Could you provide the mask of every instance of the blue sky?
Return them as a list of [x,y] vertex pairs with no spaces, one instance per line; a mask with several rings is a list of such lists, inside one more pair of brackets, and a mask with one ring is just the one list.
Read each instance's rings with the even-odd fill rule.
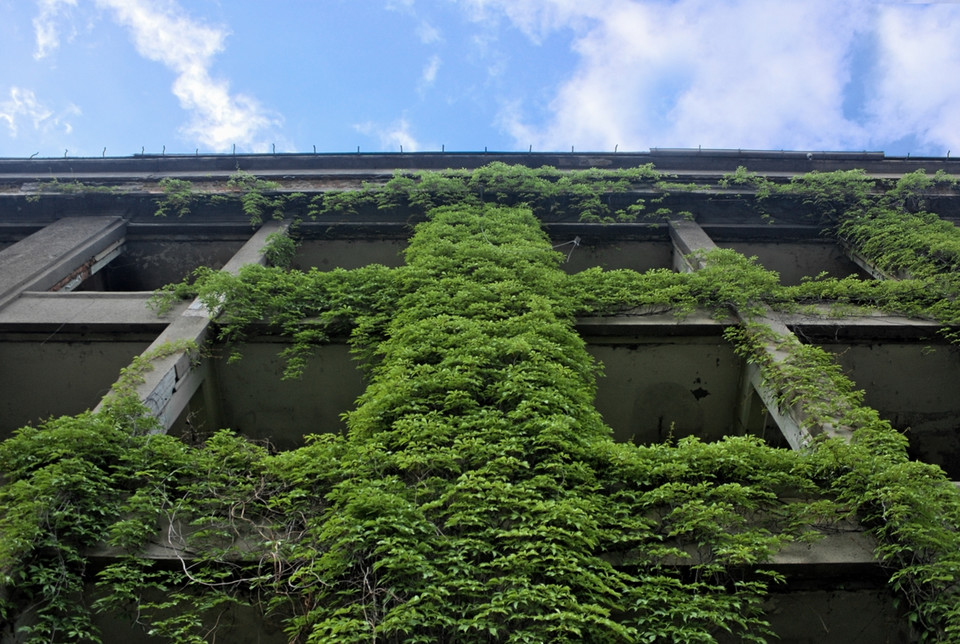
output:
[[960,4],[865,0],[159,0],[0,0],[0,157],[55,156],[127,156],[135,153],[251,152],[369,151],[517,151],[644,151],[652,147],[685,147],[820,150],[883,150],[889,155],[960,155]]

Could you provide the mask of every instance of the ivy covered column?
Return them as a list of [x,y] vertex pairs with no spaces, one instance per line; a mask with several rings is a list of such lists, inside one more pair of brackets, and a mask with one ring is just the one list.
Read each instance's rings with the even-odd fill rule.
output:
[[[327,512],[309,519],[308,533],[318,535],[315,548],[323,554],[296,573],[317,593],[298,626],[315,641],[526,641],[623,641],[709,638],[712,631],[733,629],[744,635],[763,630],[758,605],[766,583],[726,580],[718,552],[690,581],[664,561],[687,555],[662,542],[665,526],[643,515],[673,496],[671,490],[645,497],[655,465],[629,446],[617,446],[593,405],[595,366],[573,327],[572,306],[563,296],[561,260],[528,210],[480,207],[439,210],[417,228],[399,275],[401,294],[377,355],[371,383],[347,418],[349,431],[329,492]],[[770,535],[741,533],[737,557],[759,562],[770,550]],[[640,576],[611,562],[626,559],[644,566]],[[700,596],[713,607],[696,614],[687,612]],[[712,516],[719,530],[733,517],[725,510]],[[684,492],[667,505],[694,500]],[[675,534],[704,528],[689,524]]]

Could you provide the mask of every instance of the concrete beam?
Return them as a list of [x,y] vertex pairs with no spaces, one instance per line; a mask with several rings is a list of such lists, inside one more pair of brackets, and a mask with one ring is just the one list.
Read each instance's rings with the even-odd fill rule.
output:
[[18,330],[30,331],[60,329],[73,330],[79,328],[90,331],[115,332],[129,332],[133,326],[147,329],[166,326],[187,307],[187,303],[179,303],[167,314],[160,316],[146,305],[153,294],[149,292],[44,292],[28,291],[0,310],[0,329],[5,331]]
[[696,253],[708,252],[719,248],[704,230],[696,222],[687,220],[671,220],[669,224],[670,236],[674,246],[674,254],[673,268],[678,272],[691,272],[704,267],[704,262],[696,257]]
[[[197,362],[194,356],[179,352],[152,359],[153,370],[145,374],[145,381],[137,389],[138,395],[153,415],[157,417],[165,431],[170,429],[203,382],[207,374],[207,366],[202,362]],[[163,353],[165,347],[186,341],[201,347],[207,339],[215,312],[211,315],[199,300],[195,300],[178,315],[142,355],[151,356]],[[269,235],[287,230],[289,223],[270,221],[262,225],[221,270],[236,273],[243,266],[249,264],[266,264],[263,252]]]
[[[848,519],[832,525],[816,539],[808,542],[788,542],[770,556],[769,564],[776,567],[787,566],[793,567],[828,566],[853,570],[868,568],[876,569],[879,565],[875,556],[876,540],[853,520]],[[192,561],[196,554],[187,547],[188,537],[198,529],[178,520],[174,522],[165,521],[152,540],[145,544],[140,556],[147,559]],[[695,543],[684,548],[690,557],[670,557],[664,560],[663,564],[682,568],[703,563],[703,554]],[[126,555],[125,550],[103,543],[86,549],[85,555],[91,559],[112,560]],[[238,546],[236,552],[258,553],[256,546],[245,547],[246,539],[240,535],[233,545]],[[616,565],[621,564],[616,554],[610,552],[610,561]],[[837,574],[841,570],[833,569],[832,574]]]
[[837,243],[844,255],[862,270],[875,279],[880,280],[897,280],[901,278],[888,273],[879,268],[852,246],[844,240],[838,238]]
[[[167,325],[188,307],[188,303],[178,303],[165,316],[159,316],[147,306],[153,292],[122,291],[112,292],[65,292],[27,291],[0,310],[0,331],[80,330],[106,333],[128,331],[135,326],[145,330]],[[642,307],[611,316],[578,318],[575,327],[581,336],[595,343],[633,339],[714,336],[738,322],[733,316],[719,319],[704,310],[695,310],[681,317],[662,307]],[[930,340],[943,325],[935,321],[903,317],[875,311],[839,318],[831,313],[828,307],[822,307],[822,313],[783,313],[779,320],[802,336],[844,341],[855,340]]]
[[126,224],[121,217],[104,216],[100,217],[78,217],[61,219],[20,241],[0,251],[0,309],[27,291],[71,290],[86,278],[122,252]]
[[820,436],[850,440],[853,432],[847,427],[825,423],[815,424],[804,422],[807,415],[803,407],[803,403],[787,406],[779,404],[779,393],[764,381],[757,366],[752,364],[747,364],[747,381],[752,385],[772,418],[779,428],[788,444],[795,450],[804,450],[810,448],[816,439]]
[[[759,367],[748,363],[744,381],[752,385],[790,446],[796,450],[807,449],[820,434],[832,437],[839,437],[849,440],[851,433],[848,428],[824,423],[807,423],[807,413],[804,409],[804,404],[816,401],[802,401],[790,406],[780,405],[780,394],[761,378]],[[697,270],[705,266],[705,262],[696,257],[697,252],[708,252],[718,247],[695,221],[670,221],[670,232],[675,248],[675,260],[680,259],[678,270]],[[780,317],[768,310],[765,316],[750,316],[749,322],[762,324],[776,335],[789,337],[794,335]],[[744,427],[755,412],[752,408],[753,399],[745,387],[741,393],[736,417]],[[778,363],[783,361],[789,356],[772,344],[765,346],[768,359]],[[742,322],[747,320],[739,312],[735,312]]]

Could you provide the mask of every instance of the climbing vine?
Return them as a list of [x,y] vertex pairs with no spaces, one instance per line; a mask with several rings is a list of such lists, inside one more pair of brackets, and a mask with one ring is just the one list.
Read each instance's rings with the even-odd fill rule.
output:
[[[421,218],[400,269],[377,266],[326,272],[247,266],[235,276],[207,269],[157,295],[158,307],[186,295],[199,297],[217,316],[218,338],[241,352],[245,337],[266,327],[287,336],[287,376],[298,376],[317,345],[347,335],[370,383],[346,421],[346,434],[309,436],[304,447],[278,454],[223,429],[198,446],[149,431],[151,421],[131,391],[148,358],[131,364],[104,410],[22,428],[0,450],[0,571],[0,619],[32,641],[97,641],[95,612],[129,610],[148,632],[177,642],[210,640],[223,612],[242,605],[281,625],[292,642],[706,641],[722,636],[761,642],[772,633],[763,610],[767,592],[782,579],[769,565],[770,557],[789,541],[814,539],[839,518],[855,514],[878,538],[878,558],[891,569],[891,584],[908,599],[910,620],[930,639],[952,640],[959,631],[960,500],[939,468],[907,460],[905,438],[862,403],[862,395],[824,352],[748,323],[731,329],[726,338],[780,395],[781,406],[803,405],[809,426],[840,422],[854,440],[819,439],[807,453],[774,449],[751,437],[732,437],[709,445],[692,438],[649,447],[615,442],[593,406],[597,370],[572,326],[575,315],[704,309],[746,317],[828,301],[891,310],[957,324],[953,251],[956,230],[921,211],[931,194],[952,187],[946,178],[911,177],[885,191],[861,173],[805,177],[782,185],[737,172],[720,186],[801,199],[830,233],[840,235],[886,269],[907,271],[908,279],[886,282],[820,277],[789,288],[751,259],[724,249],[703,256],[705,268],[690,274],[589,270],[568,277],[537,222],[572,207],[594,222],[634,217],[675,185],[648,167],[612,173],[517,169],[497,164],[475,171],[398,174],[384,184],[310,199],[307,218],[357,213],[369,208],[412,213]],[[241,176],[233,184],[250,219],[282,215],[291,202],[264,180]],[[889,258],[895,233],[881,213],[910,214],[921,264]],[[90,578],[88,551],[106,544],[124,554],[98,573],[96,602],[77,602]],[[159,534],[177,562],[171,567],[145,556]],[[289,238],[276,240],[278,263],[291,252]],[[769,345],[789,357],[771,360]],[[169,187],[191,205],[183,186]]]
[[[877,558],[892,570],[890,583],[907,598],[909,619],[924,640],[955,641],[960,630],[960,495],[939,467],[907,459],[907,436],[896,430],[873,409],[862,405],[863,393],[843,373],[831,356],[817,346],[803,345],[793,336],[780,336],[763,325],[751,324],[729,329],[727,336],[742,356],[759,366],[763,380],[780,394],[777,403],[782,408],[800,406],[802,422],[816,434],[825,425],[851,432],[850,440],[821,437],[809,459],[815,479],[825,482],[838,501],[849,505],[878,539]],[[766,349],[771,345],[787,356],[779,361]]]

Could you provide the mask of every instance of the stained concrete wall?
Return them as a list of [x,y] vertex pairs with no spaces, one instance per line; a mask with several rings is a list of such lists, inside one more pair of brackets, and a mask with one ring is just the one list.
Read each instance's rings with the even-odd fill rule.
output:
[[403,265],[402,251],[407,245],[406,240],[377,240],[339,239],[317,240],[307,239],[300,244],[291,267],[300,270],[307,270],[314,267],[323,271],[331,270],[335,268],[351,269],[365,266],[369,264],[379,264],[391,267]]
[[940,342],[930,344],[911,343],[822,344],[823,348],[834,353],[845,371],[865,393],[865,403],[874,408],[895,427],[907,433],[912,458],[940,465],[953,480],[960,480],[960,398],[957,391],[960,380],[960,347]]
[[[568,273],[574,273],[597,266],[607,269],[629,269],[642,272],[652,269],[671,267],[673,247],[668,240],[656,241],[581,239],[575,247],[572,242],[577,236],[572,233],[568,236],[554,238],[555,249],[567,257],[561,268]],[[337,239],[307,239],[301,242],[292,265],[295,269],[304,270],[315,267],[321,270],[330,270],[334,268],[352,269],[374,263],[394,267],[403,265],[402,253],[407,245],[406,240],[393,239],[379,240]]]
[[[597,407],[617,440],[648,444],[666,440],[671,434],[675,439],[694,434],[706,440],[717,440],[733,432],[742,362],[720,337],[677,338],[673,341],[624,344],[588,344],[588,351],[603,364],[604,375],[598,379]],[[344,431],[341,414],[353,408],[356,400],[366,386],[346,344],[330,344],[320,348],[300,379],[282,381],[283,361],[277,354],[287,345],[275,341],[243,344],[241,360],[229,364],[224,357],[213,360],[210,381],[204,387],[213,387],[215,402],[205,398],[211,391],[199,392],[191,407],[191,430],[203,433],[227,426],[250,438],[270,441],[277,449],[290,449],[303,444],[303,434]],[[217,406],[212,414],[204,407]],[[174,432],[188,432],[184,427]]]
[[121,369],[127,365],[148,346],[149,342],[112,339],[97,341],[58,341],[54,338],[19,339],[0,341],[0,389],[4,394],[0,399],[0,439],[8,438],[15,429],[27,424],[34,424],[51,417],[76,414],[95,407],[117,379]]
[[859,267],[846,257],[837,244],[830,242],[809,241],[801,243],[778,243],[766,242],[752,243],[718,242],[719,247],[730,248],[749,257],[756,257],[758,261],[765,269],[779,272],[781,284],[790,285],[800,284],[803,277],[813,277],[824,271],[831,277],[843,278],[853,274],[864,279],[868,278]]
[[168,284],[179,282],[201,266],[219,269],[233,256],[242,245],[244,240],[219,240],[205,239],[159,240],[128,238],[123,253],[83,284],[78,290],[95,291],[151,291]]
[[717,440],[734,432],[737,396],[742,362],[734,353],[730,345],[718,337],[679,338],[672,342],[648,342],[636,344],[588,344],[588,352],[603,364],[604,377],[599,378],[596,405],[618,440],[648,444],[695,435],[707,440]]
[[568,273],[574,273],[593,267],[600,267],[607,270],[620,269],[628,269],[644,272],[651,269],[670,268],[672,260],[673,247],[669,241],[581,241],[580,245],[575,247],[569,243],[572,239],[554,238],[555,250],[569,256],[561,268]]
[[309,362],[301,379],[281,380],[284,362],[277,354],[287,345],[275,343],[250,343],[242,346],[242,360],[229,363],[222,357],[212,362],[220,413],[215,427],[229,427],[250,438],[267,440],[278,449],[290,449],[303,445],[303,435],[343,431],[345,425],[339,415],[355,407],[355,401],[365,388],[361,375],[345,344],[332,344],[321,347]]

